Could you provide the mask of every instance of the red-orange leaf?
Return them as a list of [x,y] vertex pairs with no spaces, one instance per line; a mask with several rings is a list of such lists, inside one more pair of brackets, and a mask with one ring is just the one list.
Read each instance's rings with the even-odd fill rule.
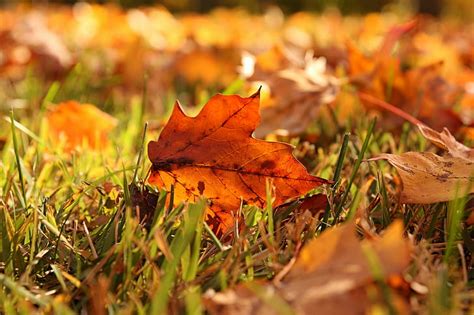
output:
[[176,202],[192,199],[204,195],[210,200],[212,210],[224,230],[232,224],[232,213],[238,210],[242,202],[264,207],[266,198],[265,188],[267,179],[271,180],[275,190],[273,206],[277,206],[289,199],[297,197],[327,182],[326,180],[310,175],[301,163],[296,160],[292,154],[292,147],[286,143],[270,142],[256,139],[251,136],[259,122],[259,92],[248,98],[232,95],[228,96],[220,95],[213,96],[196,117],[187,117],[177,102],[172,115],[157,141],[151,141],[148,145],[148,155],[153,165],[149,179],[150,183],[169,189],[173,184]]

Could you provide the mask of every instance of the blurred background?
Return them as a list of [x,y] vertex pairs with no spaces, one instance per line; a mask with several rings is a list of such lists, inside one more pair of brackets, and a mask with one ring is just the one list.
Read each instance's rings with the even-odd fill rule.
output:
[[[400,6],[409,8],[420,13],[425,13],[437,16],[445,14],[453,14],[470,19],[472,19],[474,14],[474,2],[470,0],[381,0],[360,1],[338,0],[266,0],[262,1],[252,0],[162,0],[158,1],[154,0],[105,0],[101,1],[85,1],[89,3],[104,4],[112,3],[126,8],[155,5],[163,5],[172,12],[191,11],[205,13],[217,7],[241,7],[253,13],[261,13],[270,6],[277,6],[287,13],[292,13],[300,11],[323,11],[328,8],[338,8],[341,13],[346,14],[364,14],[370,12],[379,12],[394,6]],[[73,4],[80,1],[68,0],[32,0],[26,1],[4,0],[0,0],[0,4],[6,5],[19,3],[36,5],[41,4]]]
[[[284,128],[284,134],[300,134],[301,129],[337,133],[337,128],[324,127],[319,109],[324,108],[341,123],[360,114],[361,105],[356,91],[362,91],[395,105],[434,127],[448,126],[454,132],[474,123],[474,71],[473,0],[386,0],[356,1],[340,0],[160,0],[56,1],[38,0],[20,1],[0,0],[0,113],[7,113],[11,107],[27,113],[69,100],[93,104],[117,116],[136,107],[154,117],[167,117],[176,99],[196,110],[214,93],[250,95],[262,86],[262,117],[269,122],[268,130],[261,131],[262,136]],[[390,122],[395,128],[402,122],[390,118]],[[143,110],[138,106],[145,95],[150,95],[143,102]],[[288,109],[295,110],[294,114],[288,114]],[[291,122],[286,117],[296,117]]]

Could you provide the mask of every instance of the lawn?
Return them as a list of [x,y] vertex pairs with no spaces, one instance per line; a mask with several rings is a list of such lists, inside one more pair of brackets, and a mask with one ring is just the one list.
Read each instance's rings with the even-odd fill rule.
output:
[[437,314],[471,314],[474,310],[474,166],[474,62],[473,19],[456,10],[440,17],[418,15],[401,1],[377,13],[344,16],[335,9],[290,14],[272,6],[257,14],[241,8],[218,8],[206,13],[172,13],[161,6],[127,9],[112,5],[11,6],[0,10],[0,311],[5,314]]

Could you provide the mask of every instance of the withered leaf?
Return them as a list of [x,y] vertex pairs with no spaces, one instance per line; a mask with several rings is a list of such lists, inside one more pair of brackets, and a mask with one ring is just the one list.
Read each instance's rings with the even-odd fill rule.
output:
[[458,157],[470,159],[474,159],[474,150],[464,145],[456,140],[452,135],[447,128],[444,128],[442,132],[438,132],[432,129],[427,126],[422,124],[418,124],[417,126],[424,137],[428,140],[435,145],[448,152],[448,154],[454,157]]
[[159,197],[159,195],[150,190],[145,187],[139,187],[136,183],[131,183],[128,188],[131,196],[132,205],[135,207],[138,207],[139,213],[139,220],[148,231],[151,227],[151,226]]
[[[410,245],[408,241],[403,238],[403,225],[401,221],[395,221],[384,233],[384,237],[360,241],[356,235],[354,223],[350,223],[331,229],[309,243],[302,249],[294,266],[287,279],[292,280],[308,273],[321,273],[320,277],[327,277],[332,278],[343,273],[351,274],[353,273],[366,278],[370,278],[371,272],[369,267],[365,258],[365,254],[362,248],[363,244],[369,244],[378,255],[384,271],[387,275],[399,272],[410,260]],[[360,265],[360,268],[352,268],[351,265]],[[325,282],[321,280],[321,285]]]
[[[259,58],[255,59],[247,71],[248,81],[258,83],[262,82],[270,89],[270,98],[265,106],[261,110],[262,121],[256,130],[256,137],[263,137],[271,133],[279,133],[285,135],[298,135],[305,131],[312,122],[317,118],[322,105],[331,103],[339,92],[340,81],[327,70],[325,57],[315,58],[311,53],[304,56],[294,56],[288,51],[277,50],[284,62],[284,68],[270,71],[263,68]],[[247,59],[253,56],[244,56],[243,60],[244,66]]]
[[[400,40],[402,36],[411,31],[417,24],[416,19],[406,23],[394,26],[386,33],[380,46],[371,58],[366,57],[357,47],[353,42],[346,42],[348,55],[349,68],[352,82],[362,84],[362,88],[370,88],[375,95],[380,96],[385,95],[384,86],[388,76],[399,75],[399,60],[391,56],[391,52],[396,43]],[[397,72],[388,74],[388,69]],[[397,82],[393,82],[395,85]]]
[[[369,255],[376,257],[383,279],[387,281],[394,276],[400,276],[410,263],[412,248],[411,242],[403,237],[403,224],[399,221],[395,221],[386,231],[383,236],[360,241],[355,232],[355,225],[351,223],[342,226],[329,229],[320,236],[312,241],[303,248],[288,276],[278,285],[266,283],[252,283],[240,285],[236,288],[209,296],[205,302],[211,314],[278,314],[278,310],[271,306],[285,304],[297,314],[314,314],[315,310],[321,314],[364,314],[368,312],[373,304],[382,303],[380,291],[376,296],[369,297],[368,291],[378,292],[374,284],[373,267],[369,261]],[[406,313],[406,302],[393,291],[393,303],[400,313]]]
[[[386,34],[380,47],[370,58],[366,56],[352,43],[348,43],[347,48],[348,52],[349,70],[351,81],[359,87],[359,91],[369,94],[382,100],[387,100],[402,110],[415,116],[422,121],[436,127],[448,126],[452,130],[456,130],[462,126],[462,122],[458,114],[452,110],[462,95],[462,89],[443,76],[443,62],[436,62],[425,65],[418,65],[405,70],[400,54],[392,55],[391,50],[402,36],[412,31],[417,24],[415,20],[404,24],[395,26]],[[400,125],[402,120],[392,115],[386,117],[384,121],[389,129]],[[363,104],[370,107],[377,104],[363,101]]]
[[314,90],[305,90],[298,86],[298,83],[289,77],[277,77],[269,77],[266,81],[270,86],[274,104],[270,106],[267,106],[262,109],[262,125],[257,129],[256,134],[259,137],[263,137],[271,133],[285,135],[297,135],[302,133],[316,120],[323,105],[331,103],[335,98],[339,91],[338,85],[333,83],[320,89],[316,84]]
[[218,219],[224,229],[232,224],[232,213],[238,210],[242,202],[264,207],[266,198],[265,188],[267,180],[271,180],[275,188],[275,198],[273,203],[275,207],[289,199],[297,197],[327,182],[326,180],[310,175],[301,163],[296,160],[292,154],[292,147],[284,143],[263,141],[253,138],[252,134],[259,122],[259,92],[246,99],[236,95],[217,95],[211,98],[196,117],[189,117],[185,115],[179,103],[176,104],[170,119],[161,134],[158,141],[151,141],[148,145],[148,154],[152,164],[149,182],[168,189],[174,184],[174,195],[177,202],[196,198],[204,194],[211,202],[211,209]]
[[74,63],[72,55],[61,38],[55,33],[51,31],[48,27],[46,18],[40,12],[34,12],[25,16],[15,27],[12,32],[13,38],[20,44],[30,48],[34,52],[39,56],[39,64],[43,70],[50,72],[66,70]]
[[424,125],[419,124],[418,126],[422,134],[430,141],[437,146],[447,151],[448,155],[440,156],[430,152],[407,152],[400,155],[390,154],[382,154],[371,160],[385,159],[396,168],[402,180],[403,184],[400,201],[404,203],[432,203],[452,200],[457,197],[461,197],[466,194],[474,192],[474,150],[471,149],[456,141],[456,140],[447,129],[440,133]]
[[317,213],[317,212],[325,209],[329,202],[326,195],[322,194],[319,194],[303,199],[301,204],[299,205],[298,209],[303,210],[308,210],[313,213]]

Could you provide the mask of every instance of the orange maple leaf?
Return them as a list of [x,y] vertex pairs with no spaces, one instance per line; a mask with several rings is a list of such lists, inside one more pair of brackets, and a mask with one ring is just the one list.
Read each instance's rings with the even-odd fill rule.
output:
[[174,110],[169,121],[163,130],[158,140],[149,142],[148,153],[152,165],[149,183],[168,189],[174,184],[174,196],[176,202],[192,199],[204,195],[210,200],[210,209],[215,218],[216,228],[225,230],[232,226],[233,220],[232,212],[237,212],[242,202],[264,207],[266,199],[266,180],[271,180],[275,188],[273,206],[275,207],[290,199],[300,196],[329,181],[310,175],[301,163],[296,160],[292,154],[292,147],[288,144],[277,142],[269,142],[253,138],[252,134],[259,123],[259,91],[246,99],[235,95],[226,96],[220,95],[213,96],[196,117],[189,117],[185,115],[179,103],[175,104]]
[[117,120],[108,114],[100,110],[92,104],[81,104],[75,101],[66,101],[56,106],[48,113],[47,118],[49,130],[53,141],[58,142],[64,141],[66,151],[70,151],[87,143],[90,148],[97,149],[104,146],[108,141],[107,136],[110,131],[117,125]]

